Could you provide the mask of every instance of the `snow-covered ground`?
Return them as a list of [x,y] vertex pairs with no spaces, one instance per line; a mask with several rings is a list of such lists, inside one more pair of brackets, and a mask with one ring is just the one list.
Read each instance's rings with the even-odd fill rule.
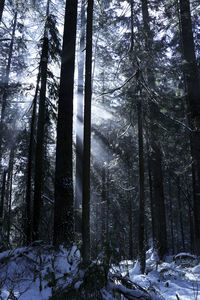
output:
[[[80,261],[80,254],[77,248],[73,247],[69,253],[65,248],[61,248],[59,252],[55,252],[51,246],[37,245],[33,247],[26,247],[0,253],[0,299],[7,300],[7,299],[24,300],[45,300],[49,299],[56,288],[71,285],[75,277],[80,275],[79,265]],[[152,299],[181,300],[200,300],[200,265],[197,258],[187,253],[180,254],[174,258],[169,256],[165,262],[160,262],[151,248],[147,253],[147,275],[141,275],[138,262],[124,261],[117,267],[113,266],[111,273],[115,273],[128,279],[148,292]],[[119,299],[110,294],[109,290],[104,289],[102,294],[106,297],[102,299]],[[78,289],[82,282],[77,280],[74,287]],[[116,285],[118,284],[116,279]],[[127,299],[122,297],[121,299]]]
[[19,248],[12,251],[6,251],[0,254],[0,299],[33,300],[45,300],[52,296],[53,289],[55,288],[56,283],[62,284],[63,282],[71,284],[70,283],[77,270],[78,263],[80,262],[80,254],[76,247],[72,248],[71,253],[62,247],[59,252],[55,252],[50,246],[41,246]]
[[[144,288],[148,290],[155,289],[164,299],[169,300],[200,300],[200,267],[199,260],[195,256],[188,253],[181,253],[173,258],[174,257],[167,257],[165,262],[159,262],[157,255],[150,249],[147,253],[147,259],[146,263],[147,275],[140,275],[140,267],[137,261],[134,266],[128,270],[130,279]],[[126,263],[130,264],[130,261]]]

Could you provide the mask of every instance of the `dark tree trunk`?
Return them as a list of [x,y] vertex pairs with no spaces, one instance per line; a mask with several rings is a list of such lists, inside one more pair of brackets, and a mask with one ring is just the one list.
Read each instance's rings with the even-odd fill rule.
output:
[[11,219],[11,215],[12,197],[12,188],[13,174],[14,156],[14,147],[12,147],[10,151],[9,164],[8,168],[7,185],[7,206],[8,204],[7,213],[7,242],[9,246],[10,239],[10,235]]
[[33,228],[32,237],[33,241],[39,239],[39,228],[42,200],[41,196],[42,191],[43,179],[43,165],[44,143],[44,139],[45,117],[46,93],[47,81],[48,54],[49,43],[48,38],[48,24],[49,8],[50,0],[48,0],[47,5],[47,14],[46,12],[47,21],[45,25],[43,43],[42,47],[41,60],[40,69],[41,83],[39,101],[39,107],[37,127],[36,147],[35,162],[34,188],[33,214]]
[[[109,187],[109,183],[110,177],[109,170],[110,169],[106,168],[106,197],[106,246],[108,251],[109,246],[110,234],[110,198]],[[108,158],[108,162],[109,164],[109,160]]]
[[146,260],[145,255],[144,226],[145,219],[144,206],[144,196],[145,198],[144,189],[144,159],[143,138],[143,119],[142,106],[141,99],[139,99],[137,103],[138,119],[138,137],[139,157],[139,200],[139,221],[138,242],[138,249],[139,259],[141,267],[141,272],[144,273],[145,271],[145,264]]
[[7,170],[4,170],[3,175],[2,182],[1,195],[0,212],[0,250],[2,250],[4,246],[3,235],[3,222],[4,210],[4,206],[5,194],[6,180]]
[[131,11],[131,37],[130,52],[134,51],[133,50],[134,44],[134,11],[133,7],[134,3],[134,0],[130,0],[131,2],[130,1]]
[[194,219],[195,241],[195,250],[198,254],[200,250],[200,84],[199,75],[195,51],[194,41],[192,29],[192,25],[189,0],[179,0],[180,10],[180,18],[181,40],[184,62],[184,73],[187,96],[188,110],[189,111],[188,115],[189,123],[193,130],[191,137],[191,151],[193,162],[193,181],[194,203]]
[[[150,118],[150,130],[149,140],[150,146],[152,150],[150,158],[150,162],[152,173],[152,180],[154,193],[153,198],[156,215],[155,220],[155,240],[154,247],[158,248],[158,252],[161,257],[166,253],[167,249],[166,219],[165,212],[163,185],[162,162],[162,155],[160,147],[160,144],[156,135],[156,126],[152,125],[154,124],[155,115],[153,105],[149,102]],[[152,61],[153,53],[152,47],[153,43],[153,36],[150,27],[150,20],[148,8],[148,0],[142,0],[142,12],[144,28],[145,36],[145,48],[151,61],[147,61],[147,73],[148,83],[151,88],[155,88],[155,77],[152,69],[153,59]],[[162,228],[163,230],[162,235],[160,231]]]
[[169,215],[170,229],[171,241],[172,253],[174,254],[175,251],[174,246],[174,233],[173,218],[173,212],[172,201],[173,203],[172,198],[171,179],[171,175],[169,172],[169,184],[168,182],[169,190]]
[[129,191],[129,213],[128,217],[129,223],[129,259],[132,260],[133,260],[133,207],[131,194]]
[[[83,80],[84,72],[84,58],[85,36],[85,0],[82,0],[81,7],[81,30],[79,54],[78,71],[78,89],[77,106],[76,129],[76,168],[75,191],[75,211],[79,209],[79,207],[82,202],[82,192],[83,170],[83,98],[83,92],[84,78]],[[80,232],[81,232],[81,225],[80,220],[79,218],[75,218],[75,231]],[[75,215],[75,216],[79,214],[75,212]]]
[[194,126],[199,126],[200,112],[200,94],[199,75],[196,58],[195,51],[194,40],[193,36],[192,25],[190,9],[190,4],[189,0],[180,0],[180,26],[181,30],[182,48],[185,61],[185,65],[184,70],[187,89],[189,106],[190,108],[191,120]]
[[190,249],[191,253],[194,253],[194,247],[195,243],[194,239],[195,241],[194,234],[194,224],[193,219],[194,221],[192,210],[190,206],[189,208],[189,218],[190,234]]
[[145,38],[145,48],[147,55],[148,53],[147,64],[147,77],[150,88],[155,88],[155,78],[153,70],[153,48],[152,50],[153,42],[153,36],[152,32],[150,28],[150,20],[148,8],[148,0],[142,0],[142,13],[144,30]]
[[179,223],[180,223],[181,237],[182,249],[184,252],[185,248],[185,239],[184,234],[183,219],[183,215],[182,210],[184,205],[183,204],[182,202],[181,204],[181,198],[180,181],[180,177],[178,177],[177,180],[177,198],[179,214]]
[[15,12],[13,23],[11,38],[10,46],[9,47],[8,60],[5,72],[5,74],[3,77],[3,91],[1,97],[1,108],[0,127],[0,164],[1,162],[2,152],[2,148],[4,125],[5,112],[6,108],[7,100],[7,93],[9,82],[10,73],[11,69],[11,65],[13,54],[13,50],[15,35],[17,20],[17,12]]
[[1,0],[0,3],[0,24],[1,22],[4,9],[5,1],[5,0]]
[[32,236],[32,217],[31,208],[32,200],[31,196],[32,192],[32,164],[34,157],[34,146],[35,142],[34,140],[35,130],[36,114],[37,100],[39,88],[40,74],[40,65],[39,67],[39,71],[37,79],[36,88],[34,97],[33,102],[32,113],[30,127],[30,134],[29,141],[28,154],[27,171],[26,192],[26,204],[25,225],[26,243],[28,246],[31,242]]
[[102,170],[102,181],[101,198],[101,238],[102,250],[105,244],[106,230],[106,172],[105,165],[103,165]]
[[[154,243],[155,237],[155,207],[153,199],[153,188],[152,177],[151,160],[150,155],[149,138],[149,132],[147,135],[146,143],[147,145],[148,164],[148,170],[149,188],[150,205],[151,215],[151,219],[152,235],[152,239]],[[148,128],[147,126],[147,131],[148,132]]]
[[[163,183],[162,162],[162,154],[159,146],[152,142],[151,144],[152,148],[151,158],[152,170],[153,190],[154,190],[155,212],[156,212],[155,221],[155,248],[158,249],[158,253],[160,258],[162,259],[162,257],[166,254],[167,250],[167,243],[166,222],[166,218],[165,207],[164,198]],[[152,127],[152,130],[156,130],[155,128],[153,129]]]
[[82,237],[83,239],[82,252],[84,264],[90,261],[90,159],[91,137],[91,109],[92,87],[92,44],[93,22],[93,10],[94,0],[88,0],[87,15],[86,45],[86,49],[85,78],[85,87],[84,110],[84,134],[83,165],[83,191],[82,214]]
[[62,244],[69,248],[72,246],[74,239],[74,212],[73,189],[73,172],[72,163],[73,159],[72,155],[73,137],[72,123],[73,121],[73,98],[74,76],[75,52],[76,34],[77,12],[77,0],[67,0],[66,2],[64,30],[62,56],[61,67],[60,91],[59,95],[58,110],[57,136],[56,157],[55,186],[55,200],[54,223],[54,245],[57,247]]

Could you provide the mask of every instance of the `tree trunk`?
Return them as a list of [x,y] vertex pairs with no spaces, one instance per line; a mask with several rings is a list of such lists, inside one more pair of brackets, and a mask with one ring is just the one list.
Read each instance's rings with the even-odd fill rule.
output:
[[188,114],[189,123],[193,130],[191,137],[191,151],[193,162],[193,174],[194,216],[195,243],[195,250],[198,254],[200,250],[200,84],[199,75],[195,51],[194,41],[192,29],[192,25],[189,0],[179,0],[180,10],[180,18],[181,40],[184,62],[184,78],[186,87],[187,97],[187,101],[189,113]]
[[129,259],[132,260],[133,260],[133,210],[132,199],[130,191],[129,193],[129,213],[128,217],[129,223]]
[[12,194],[12,187],[13,173],[14,155],[14,147],[12,147],[10,151],[9,164],[8,168],[7,185],[7,202],[8,206],[7,213],[7,242],[9,246],[10,236],[11,218]]
[[[149,134],[148,132],[146,142],[147,146],[148,164],[148,170],[149,188],[150,206],[151,215],[151,219],[152,235],[152,240],[154,244],[155,236],[155,207],[153,197],[153,191],[152,174],[150,153],[149,140]],[[148,131],[148,125],[147,127],[147,133]]]
[[0,3],[0,24],[1,22],[4,9],[5,1],[5,0],[1,0]]
[[144,190],[144,159],[143,138],[143,119],[142,106],[141,99],[138,99],[137,105],[138,115],[138,138],[139,158],[139,193],[140,197],[139,206],[139,221],[138,242],[138,251],[140,264],[141,268],[141,272],[144,273],[145,271],[145,264],[146,260],[145,256],[145,252],[144,231],[144,222],[145,217],[144,208],[144,195],[145,197]]
[[[75,191],[75,212],[79,209],[79,207],[82,202],[82,192],[83,170],[83,98],[84,91],[83,90],[84,78],[83,80],[84,72],[84,58],[85,36],[85,0],[82,0],[81,7],[81,30],[79,54],[78,71],[78,87],[77,106],[76,129],[76,168]],[[81,232],[81,225],[79,221],[79,218],[75,218],[75,231]],[[78,214],[76,213],[75,213],[75,217]]]
[[32,237],[33,241],[39,239],[39,228],[40,216],[42,201],[41,197],[43,180],[43,164],[44,142],[44,138],[45,116],[46,90],[47,82],[47,77],[48,55],[48,49],[49,45],[48,36],[48,24],[49,8],[50,0],[47,0],[47,12],[46,14],[47,20],[45,25],[43,43],[42,47],[41,62],[40,69],[41,67],[41,83],[39,101],[39,107],[37,127],[36,147],[35,164],[34,188],[33,214],[33,233]]
[[168,182],[169,190],[169,215],[170,227],[171,243],[172,250],[172,254],[174,254],[175,251],[174,246],[174,235],[173,220],[173,214],[172,199],[171,181],[171,175],[169,172],[169,184]]
[[181,204],[181,199],[180,182],[180,177],[178,177],[177,180],[177,198],[179,214],[179,223],[180,223],[181,237],[182,249],[184,252],[185,248],[185,241],[184,234],[183,219],[183,215],[182,210],[184,205],[183,204],[182,202]]
[[130,0],[131,16],[131,39],[130,48],[130,52],[134,51],[133,50],[134,44],[134,11],[133,7],[134,3],[134,0]]
[[74,239],[74,217],[73,184],[73,170],[72,165],[73,159],[72,155],[73,137],[73,131],[72,127],[73,117],[73,98],[74,76],[75,52],[76,34],[77,12],[77,0],[66,0],[65,18],[63,42],[61,69],[60,87],[58,107],[57,139],[56,154],[55,188],[55,199],[54,222],[54,245],[57,247],[62,244],[69,248],[72,246]]
[[194,222],[193,213],[191,208],[189,205],[189,217],[190,233],[190,249],[191,253],[194,253],[195,245],[194,230],[194,224],[193,220]]
[[2,186],[1,191],[1,195],[0,212],[0,250],[2,251],[3,247],[4,249],[3,233],[3,223],[4,207],[5,190],[6,182],[6,180],[7,170],[4,170],[3,175]]
[[109,251],[110,234],[110,200],[109,187],[110,175],[108,167],[110,159],[109,158],[109,153],[108,155],[108,160],[106,170],[106,243],[107,251]]
[[101,238],[102,250],[105,245],[106,229],[106,172],[105,165],[103,165],[102,168],[102,181],[101,198]]
[[9,83],[9,78],[11,69],[11,65],[13,54],[13,50],[15,35],[17,20],[17,12],[16,10],[14,17],[12,30],[10,46],[9,47],[8,60],[5,72],[5,74],[3,77],[3,91],[1,97],[1,107],[0,126],[0,163],[1,165],[2,151],[2,145],[4,133],[3,134],[4,128],[4,120],[7,101],[7,91]]
[[39,88],[40,74],[40,65],[39,68],[39,72],[37,78],[36,88],[34,97],[33,101],[32,116],[31,115],[30,132],[29,142],[28,153],[27,171],[26,192],[26,204],[25,225],[26,243],[28,246],[31,242],[32,236],[32,217],[31,208],[32,200],[31,196],[32,192],[32,162],[34,158],[34,144],[35,144],[34,140],[35,130],[36,114],[37,100]]
[[[162,257],[166,254],[167,250],[167,242],[166,221],[165,205],[164,200],[163,182],[162,163],[162,154],[160,148],[160,146],[158,146],[154,143],[153,142],[153,138],[151,143],[152,149],[151,158],[152,170],[153,190],[154,190],[155,212],[156,212],[155,221],[155,248],[158,249],[158,253],[160,258],[162,259]],[[154,129],[152,128],[155,132],[155,127]]]
[[94,0],[88,0],[87,15],[86,45],[86,49],[85,78],[85,87],[84,110],[84,134],[83,165],[83,191],[82,214],[82,236],[83,240],[82,251],[83,259],[84,263],[88,263],[90,260],[90,159],[91,137],[91,110],[92,88],[92,44],[93,22],[93,10]]
[[[154,203],[155,211],[157,215],[155,218],[155,240],[154,247],[158,249],[159,256],[163,256],[167,250],[167,245],[166,222],[165,209],[164,198],[163,185],[162,162],[162,155],[160,147],[160,144],[156,135],[156,127],[154,124],[154,119],[155,117],[153,105],[149,102],[150,118],[150,132],[149,139],[151,150],[150,162],[152,173],[152,180],[154,192]],[[153,60],[152,61],[153,53],[152,46],[153,42],[153,38],[152,33],[150,27],[150,19],[148,9],[148,4],[147,0],[142,0],[142,12],[144,28],[145,36],[145,49],[151,59],[151,63],[149,60],[147,63],[147,73],[148,83],[151,88],[155,88],[155,78],[154,74],[152,70],[152,66]],[[160,231],[161,227],[163,230],[162,235]]]

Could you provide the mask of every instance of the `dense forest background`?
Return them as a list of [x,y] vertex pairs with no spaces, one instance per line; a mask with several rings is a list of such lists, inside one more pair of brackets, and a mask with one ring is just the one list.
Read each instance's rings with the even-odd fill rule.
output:
[[52,245],[58,250],[61,245],[70,250],[75,244],[80,251],[83,265],[87,266],[94,260],[103,258],[105,265],[116,264],[125,259],[134,260],[138,259],[141,273],[146,273],[146,251],[152,247],[157,253],[158,261],[181,252],[199,255],[200,247],[200,74],[200,5],[198,0],[96,0],[65,0],[32,0],[28,1],[14,0],[1,0],[0,7],[0,217],[0,252],[24,246],[43,244]]

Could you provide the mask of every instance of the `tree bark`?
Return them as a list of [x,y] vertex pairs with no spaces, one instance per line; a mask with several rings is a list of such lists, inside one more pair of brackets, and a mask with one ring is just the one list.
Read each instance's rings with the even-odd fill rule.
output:
[[105,165],[103,165],[102,168],[102,181],[101,198],[101,238],[102,250],[105,245],[106,229],[106,172]]
[[1,0],[0,3],[0,24],[1,22],[4,9],[5,1],[5,0]]
[[186,88],[187,96],[188,112],[189,110],[188,117],[189,123],[193,130],[191,137],[191,151],[193,163],[192,169],[193,179],[193,190],[194,212],[194,219],[195,241],[195,250],[198,254],[200,250],[200,84],[199,75],[195,51],[194,41],[192,29],[192,25],[189,0],[179,0],[180,12],[180,18],[181,40],[184,62],[184,77]]
[[[82,202],[82,192],[83,170],[83,100],[84,88],[83,90],[84,80],[84,58],[85,36],[85,0],[82,0],[81,7],[81,21],[80,44],[79,52],[78,73],[78,86],[77,105],[76,128],[76,167],[75,190],[75,211],[79,209],[79,207]],[[79,218],[75,218],[75,231],[81,232],[81,225],[79,221]],[[76,217],[77,213],[75,213]]]
[[83,191],[82,214],[82,239],[83,237],[82,254],[84,263],[88,263],[90,260],[90,161],[91,139],[91,111],[92,89],[92,44],[93,22],[93,10],[94,0],[88,0],[87,15],[86,45],[85,79],[85,86],[84,109],[84,134],[83,165]]
[[[154,194],[153,192],[155,206],[154,204],[156,214],[155,221],[155,240],[154,247],[158,248],[158,252],[161,257],[164,255],[167,250],[167,242],[166,223],[165,208],[163,186],[162,159],[162,153],[160,148],[160,144],[156,135],[156,127],[154,124],[155,115],[153,105],[149,102],[150,117],[150,128],[149,141],[151,149],[150,163],[152,172],[152,179]],[[150,20],[148,8],[148,0],[142,0],[142,12],[144,28],[145,38],[145,49],[149,56],[151,60],[147,62],[147,77],[150,88],[155,88],[155,78],[153,70],[152,72],[153,54],[152,46],[153,44],[153,36],[150,27]],[[160,231],[162,227],[162,235]]]
[[3,175],[2,183],[1,194],[0,213],[0,249],[1,251],[4,247],[3,234],[3,222],[4,210],[4,206],[5,194],[6,180],[7,170],[4,170]]
[[74,76],[75,52],[76,34],[77,12],[77,0],[66,0],[64,32],[63,42],[61,68],[60,89],[59,95],[58,110],[57,137],[56,156],[55,187],[55,199],[54,222],[54,245],[57,247],[62,244],[69,248],[72,246],[74,239],[74,214],[73,185],[73,170],[72,163],[73,159],[72,155],[73,137],[73,131],[72,127],[73,117],[73,98]]
[[130,52],[134,51],[133,50],[134,44],[134,12],[133,8],[134,0],[130,0],[131,16],[131,37]]
[[129,223],[129,259],[132,260],[133,260],[133,207],[131,194],[129,191],[129,213],[128,217]]
[[12,199],[12,188],[13,174],[14,156],[14,147],[12,147],[10,151],[9,164],[8,168],[7,185],[7,202],[8,206],[7,213],[7,242],[9,246],[10,238],[10,233],[11,221],[11,217]]
[[[164,199],[163,182],[162,161],[162,154],[159,146],[152,142],[151,144],[152,148],[151,158],[152,170],[153,188],[154,192],[155,210],[156,214],[155,219],[155,247],[158,251],[159,256],[162,260],[162,257],[166,254],[167,250],[167,242],[166,221],[165,204]],[[152,128],[155,132],[155,127],[154,129]]]
[[36,88],[34,97],[33,101],[32,116],[31,115],[30,132],[29,142],[28,153],[27,171],[26,192],[26,206],[25,225],[26,243],[28,246],[31,242],[32,238],[32,211],[31,213],[32,200],[31,196],[32,192],[32,164],[34,157],[34,144],[35,144],[34,140],[35,130],[36,114],[37,100],[39,88],[40,76],[40,65],[39,68],[39,72],[37,78]]
[[139,200],[140,198],[139,205],[139,221],[138,242],[138,251],[140,264],[141,268],[141,272],[144,274],[145,270],[145,266],[146,260],[145,254],[144,227],[145,218],[144,205],[144,196],[145,198],[144,189],[144,159],[143,138],[143,119],[142,106],[141,99],[138,99],[137,105],[138,117],[138,137],[139,157]]
[[4,133],[3,134],[4,128],[4,123],[5,113],[7,101],[7,89],[8,89],[10,73],[11,69],[11,65],[13,54],[13,50],[15,35],[17,20],[17,10],[14,15],[13,25],[12,29],[11,40],[9,48],[8,59],[4,77],[3,78],[3,91],[1,97],[1,107],[0,126],[0,163],[1,165],[2,151],[2,145]]
[[170,229],[171,240],[172,254],[176,253],[175,252],[174,243],[174,231],[173,220],[173,216],[172,197],[171,180],[171,175],[169,172],[169,180],[168,184],[169,188],[169,213]]
[[183,212],[182,214],[183,203],[181,203],[181,197],[180,182],[180,178],[178,175],[177,182],[177,198],[179,214],[179,223],[180,223],[181,237],[182,249],[184,252],[185,248],[185,239],[184,235],[183,218]]
[[[148,165],[148,170],[149,188],[150,206],[151,214],[151,218],[152,236],[152,240],[154,244],[155,236],[155,205],[153,197],[153,190],[152,173],[151,159],[150,155],[149,138],[149,132],[147,135],[146,143],[147,145]],[[146,128],[147,132],[148,132],[148,127]]]
[[47,0],[47,11],[46,16],[47,20],[45,25],[43,43],[42,47],[41,62],[40,68],[41,68],[40,77],[41,75],[41,83],[39,101],[39,107],[37,127],[36,148],[35,163],[34,186],[34,190],[33,213],[33,225],[32,240],[34,241],[39,238],[39,229],[40,217],[42,202],[41,195],[42,191],[43,179],[43,165],[44,143],[44,139],[45,117],[45,111],[46,95],[47,79],[48,53],[49,44],[48,37],[48,24],[49,8],[50,0]]

